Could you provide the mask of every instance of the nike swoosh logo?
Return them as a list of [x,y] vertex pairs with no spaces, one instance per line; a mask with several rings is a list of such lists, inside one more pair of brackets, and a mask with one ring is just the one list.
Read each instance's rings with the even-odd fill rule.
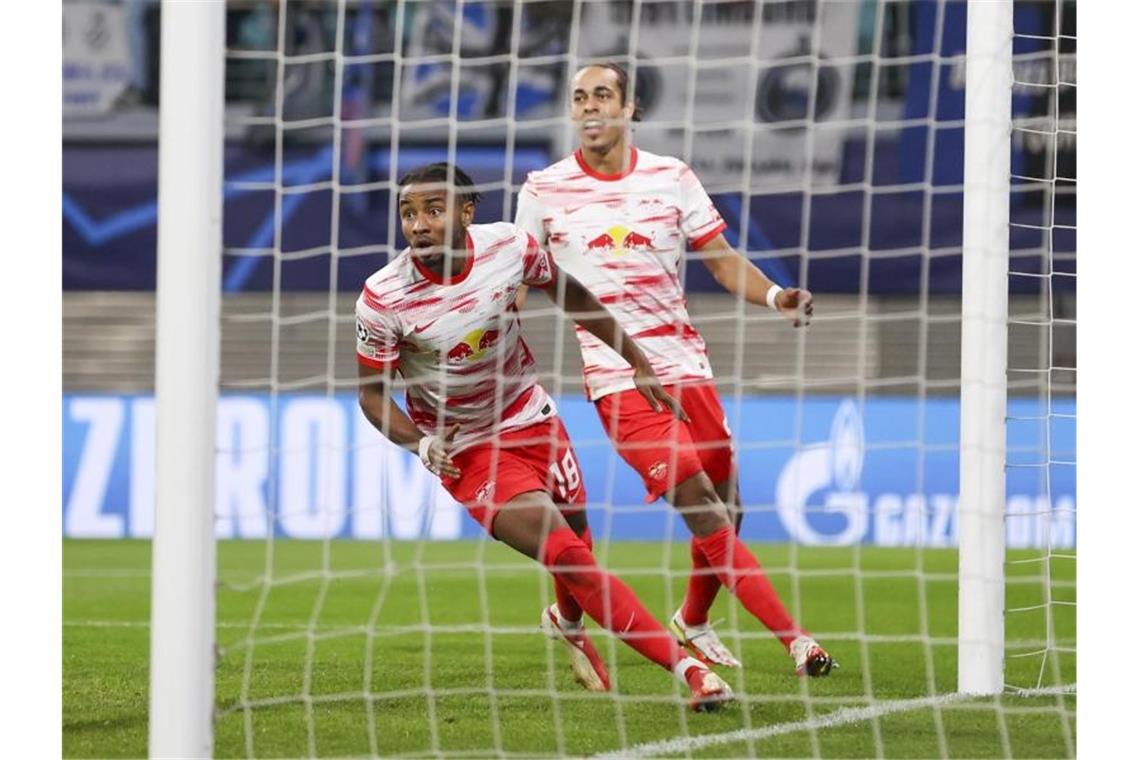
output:
[[625,627],[622,632],[623,634],[628,632],[634,620],[635,612],[631,612],[630,617]]
[[422,325],[417,325],[413,327],[413,333],[417,334],[421,333],[431,327],[437,320],[432,321]]

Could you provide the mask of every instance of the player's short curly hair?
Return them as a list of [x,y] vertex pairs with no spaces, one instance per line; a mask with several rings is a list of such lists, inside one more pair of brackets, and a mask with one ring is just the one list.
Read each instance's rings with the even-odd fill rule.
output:
[[474,182],[462,169],[447,162],[437,162],[412,169],[398,179],[398,187],[402,188],[414,184],[437,184],[446,186],[450,183],[455,189],[455,199],[461,206],[469,202],[474,204],[481,200],[482,194],[474,189]]
[[636,97],[630,98],[629,93],[629,74],[623,66],[613,61],[606,61],[586,64],[583,68],[592,67],[602,68],[614,72],[617,77],[620,97],[623,104],[633,103],[633,113],[631,117],[632,121],[639,122],[643,120],[643,112]]

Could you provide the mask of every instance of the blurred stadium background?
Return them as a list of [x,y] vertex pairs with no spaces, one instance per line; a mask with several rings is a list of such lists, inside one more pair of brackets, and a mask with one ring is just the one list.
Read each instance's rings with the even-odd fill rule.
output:
[[[788,285],[799,280],[801,239],[810,252],[805,285],[819,295],[821,317],[805,350],[809,390],[840,391],[862,372],[871,393],[913,393],[922,377],[930,394],[957,394],[960,268],[963,88],[964,3],[947,3],[938,47],[933,39],[938,2],[883,2],[880,47],[873,51],[878,1],[850,2],[854,28],[829,30],[838,55],[880,55],[880,61],[843,68],[850,82],[824,67],[817,117],[835,119],[829,108],[845,115],[840,125],[873,116],[882,127],[844,126],[825,130],[836,146],[816,156],[818,190],[810,196],[810,231],[803,231],[802,166],[773,162],[757,167],[748,197],[741,193],[740,174],[727,168],[742,146],[704,132],[693,136],[693,162],[739,242],[742,202],[750,203],[747,246],[771,275]],[[64,3],[64,386],[67,393],[151,391],[153,378],[159,2],[68,1]],[[569,151],[563,132],[550,121],[564,113],[565,64],[526,65],[527,58],[567,53],[573,2],[553,0],[523,6],[512,183]],[[227,178],[273,178],[275,59],[231,58],[227,67]],[[464,128],[466,120],[502,119],[507,112],[506,62],[464,65],[460,87],[458,161],[481,182],[500,182],[505,149],[502,126]],[[799,123],[806,115],[807,64],[778,65],[779,57],[794,56],[812,27],[814,2],[767,2],[773,28],[787,24],[756,96],[756,120],[762,124]],[[687,3],[645,2],[637,91],[646,109],[646,127],[682,117],[681,67],[654,67],[654,53],[688,41]],[[402,66],[399,149],[406,165],[446,156],[448,101],[444,66]],[[394,244],[386,188],[345,195],[340,220],[341,249]],[[286,66],[285,118],[320,120],[332,113],[333,66],[328,59]],[[265,248],[272,235],[272,192],[232,191],[226,193],[225,242],[229,248]],[[1075,271],[1075,231],[1023,229],[1012,234],[1013,267],[1026,271]],[[468,3],[459,56],[476,60],[510,53],[510,3]],[[331,191],[323,189],[289,197],[282,250],[302,250],[329,245]],[[284,148],[284,183],[302,184],[330,177],[330,128],[320,125],[286,131]],[[379,119],[392,114],[394,62],[346,67],[344,108]],[[289,1],[287,54],[327,54],[334,47],[335,3]],[[382,125],[347,132],[343,182],[370,183],[389,179],[390,127]],[[450,3],[409,3],[402,35],[404,56],[451,52]],[[277,2],[229,0],[227,40],[233,49],[275,51]],[[269,258],[225,257],[225,311],[260,310],[273,284]],[[395,47],[394,3],[348,2],[348,26],[353,54],[391,54]],[[1075,330],[1054,325],[1049,358],[1039,329],[1011,329],[1010,366],[1075,367]],[[224,323],[223,384],[264,375],[267,343],[256,325]],[[1056,157],[1058,176],[1075,177],[1075,140],[1014,133],[1015,172],[1043,178]],[[329,258],[326,253],[289,262],[282,272],[282,294],[299,312],[324,299],[329,284]],[[325,324],[285,327],[282,379],[324,374]],[[1043,302],[1040,280],[1014,277],[1012,313],[1075,317],[1073,280],[1054,277],[1052,304]],[[752,377],[765,365],[794,368],[796,344],[772,323],[761,323],[742,371]],[[587,23],[606,30],[582,56],[619,53],[631,6],[621,2],[587,6]],[[865,182],[873,186],[868,251],[913,250],[872,259],[865,285],[870,322],[861,346],[858,322],[826,320],[827,313],[855,311],[860,301]],[[336,288],[348,301],[384,258],[381,252],[340,258]],[[686,279],[697,320],[726,298],[699,263],[690,261]],[[1049,187],[1032,185],[1014,196],[1013,219],[1049,226]],[[736,327],[723,321],[698,325],[710,343],[714,367],[734,367]],[[1053,34],[1054,2],[1019,2],[1017,28],[1026,33]],[[724,34],[753,3],[708,2],[701,33]],[[1052,91],[1025,91],[1015,101],[1022,120],[1049,120]],[[713,122],[741,108],[715,90],[697,98],[695,119]],[[1075,183],[1056,182],[1056,223],[1075,224]],[[927,133],[936,129],[929,225],[923,225]],[[501,219],[505,193],[489,192],[478,219]],[[1045,79],[1050,64],[1026,62],[1017,79]],[[1037,393],[1041,377],[1012,378],[1011,391]],[[1061,371],[1052,376],[1054,392],[1073,393],[1073,378]],[[1075,120],[1075,92],[1061,94],[1062,120]],[[352,353],[340,352],[337,377],[351,376]],[[554,372],[547,339],[534,339],[549,372]],[[1062,24],[1075,26],[1075,2],[1063,3]],[[1017,52],[1048,48],[1048,42],[1020,39]],[[560,371],[576,389],[576,359]],[[924,367],[916,364],[921,333],[927,341]],[[928,56],[934,50],[949,58],[936,71]],[[757,390],[793,390],[793,378]],[[267,116],[268,124],[240,124],[248,116]],[[898,319],[873,318],[898,311]]]

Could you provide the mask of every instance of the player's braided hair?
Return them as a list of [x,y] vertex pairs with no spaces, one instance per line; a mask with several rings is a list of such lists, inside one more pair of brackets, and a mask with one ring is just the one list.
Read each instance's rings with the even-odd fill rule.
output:
[[438,162],[419,167],[411,170],[398,179],[398,187],[403,187],[413,184],[438,184],[446,186],[450,183],[455,189],[455,199],[461,205],[468,203],[476,203],[482,198],[482,194],[476,191],[472,179],[461,169],[446,162]]
[[629,90],[629,74],[620,64],[612,61],[592,64],[591,65],[595,66],[613,71],[617,76],[621,99],[623,104],[632,102],[634,107],[631,120],[637,122],[642,121],[643,116],[643,112],[639,104],[639,100],[635,97],[631,101],[628,94]]

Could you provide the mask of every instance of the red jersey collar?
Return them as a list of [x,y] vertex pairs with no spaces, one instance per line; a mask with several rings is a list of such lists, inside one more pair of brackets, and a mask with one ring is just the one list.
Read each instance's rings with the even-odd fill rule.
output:
[[628,167],[624,173],[614,174],[605,174],[598,172],[590,167],[586,162],[582,154],[581,148],[575,151],[574,155],[580,168],[590,177],[603,181],[617,181],[633,173],[637,165],[638,153],[636,147],[631,145],[630,148],[630,159]]
[[467,255],[463,269],[448,280],[424,265],[419,257],[411,255],[412,262],[415,267],[424,278],[437,285],[453,285],[462,282],[471,272],[475,258],[473,241],[468,230],[466,234],[466,245]]

